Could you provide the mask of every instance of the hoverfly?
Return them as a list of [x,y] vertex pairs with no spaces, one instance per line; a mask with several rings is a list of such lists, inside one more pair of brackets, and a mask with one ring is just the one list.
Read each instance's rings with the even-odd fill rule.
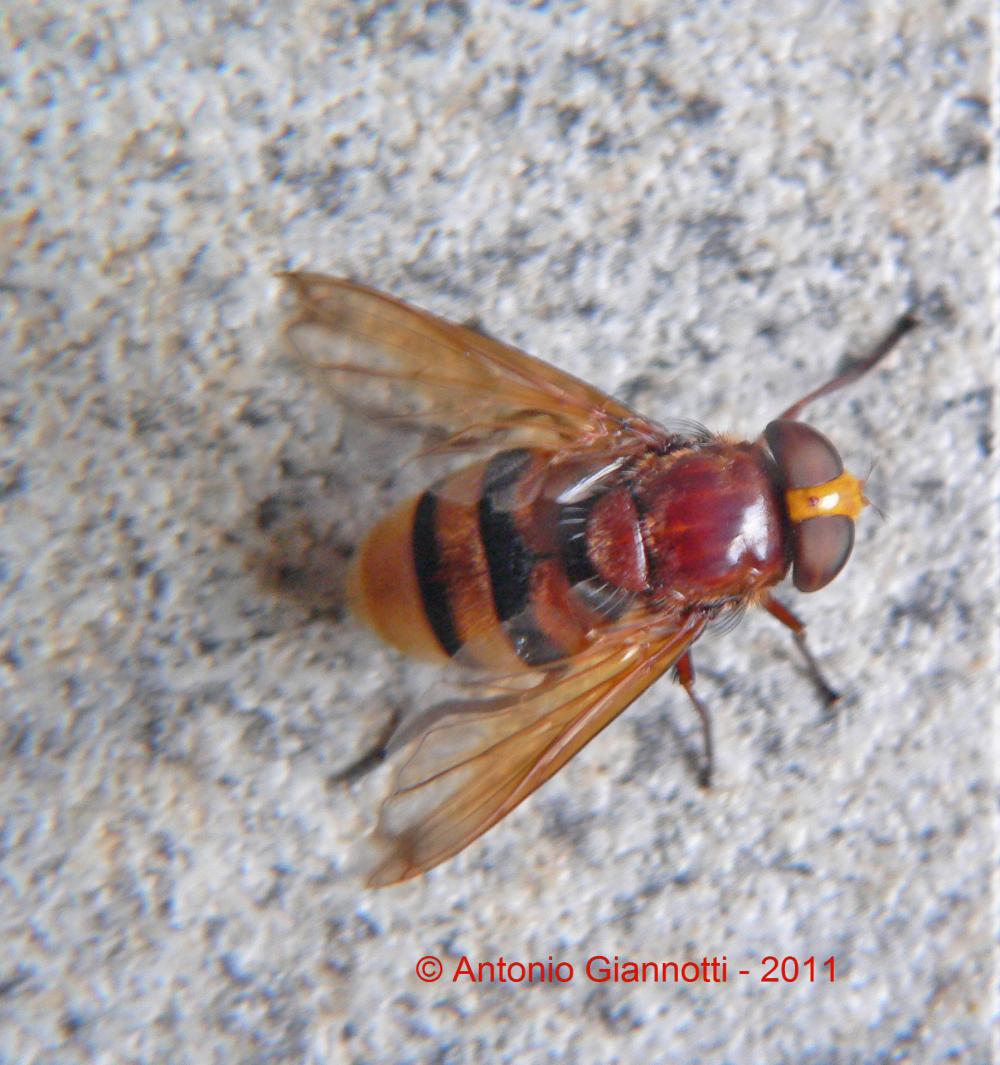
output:
[[381,519],[362,542],[353,561],[348,594],[355,613],[383,639],[409,656],[475,667],[482,679],[475,694],[432,707],[392,740],[408,748],[375,831],[386,852],[368,884],[386,885],[418,875],[455,855],[528,797],[671,667],[702,719],[705,782],[712,762],[708,712],[695,694],[691,646],[711,622],[760,605],[790,629],[826,699],[835,699],[807,648],[803,623],[770,592],[789,573],[800,592],[820,590],[841,571],[853,547],[854,521],[867,503],[862,482],[846,471],[832,443],[797,417],[811,401],[845,386],[877,365],[918,320],[908,312],[867,356],[787,408],[753,441],[736,441],[691,423],[663,426],[582,381],[511,347],[356,283],[311,273],[286,275],[298,303],[286,329],[294,347],[339,389],[363,381],[387,387],[392,412],[422,404],[411,416],[444,434],[439,449],[468,456],[468,462]]

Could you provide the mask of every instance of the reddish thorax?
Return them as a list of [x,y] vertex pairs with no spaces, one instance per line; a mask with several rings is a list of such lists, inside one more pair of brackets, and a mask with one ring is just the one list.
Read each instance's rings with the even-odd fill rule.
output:
[[643,516],[641,528],[649,565],[649,590],[654,597],[708,601],[748,595],[781,581],[789,566],[789,552],[782,501],[771,458],[760,445],[719,440],[678,455],[649,458],[633,489]]

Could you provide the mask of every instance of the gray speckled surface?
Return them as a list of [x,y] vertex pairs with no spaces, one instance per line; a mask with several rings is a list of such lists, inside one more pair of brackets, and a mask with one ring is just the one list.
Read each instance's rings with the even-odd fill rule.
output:
[[[989,7],[979,0],[944,5],[783,3],[771,15],[748,3],[334,5],[294,1],[284,5],[37,4],[2,16],[0,455],[0,1060],[13,1062],[590,1061],[826,1063],[988,1061],[992,1001],[990,904],[995,545],[990,482],[991,384],[989,279],[996,263],[988,212]],[[345,544],[410,480],[384,464],[391,446],[347,462],[339,412],[278,357],[278,270],[291,265],[350,275],[513,341],[666,417],[682,415],[748,435],[919,298],[927,323],[876,375],[811,412],[856,470],[878,458],[871,488],[887,519],[864,521],[847,572],[819,596],[788,598],[810,623],[816,653],[848,694],[836,723],[827,724],[782,632],[763,617],[699,648],[700,692],[715,708],[717,787],[700,792],[677,739],[694,728],[682,692],[664,681],[540,793],[469,851],[417,883],[369,894],[343,874],[388,782],[384,771],[347,788],[329,779],[377,732],[389,706],[412,704],[426,682],[348,623],[334,623],[262,588],[247,560],[259,547],[261,517],[291,537],[304,521]],[[675,961],[722,954],[756,974],[721,984],[594,984],[582,972],[590,954]],[[563,986],[451,981],[459,958],[570,961],[577,977]],[[758,961],[765,954],[836,957],[836,983],[760,984]],[[413,968],[428,953],[444,959],[445,979],[423,985]]]

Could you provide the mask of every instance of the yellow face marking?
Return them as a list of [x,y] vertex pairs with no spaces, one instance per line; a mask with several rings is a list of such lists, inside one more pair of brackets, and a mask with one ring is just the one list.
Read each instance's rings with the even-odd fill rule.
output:
[[790,520],[796,524],[810,518],[835,515],[843,515],[855,520],[868,503],[863,493],[863,483],[845,470],[837,477],[820,485],[788,489],[786,493],[786,503]]

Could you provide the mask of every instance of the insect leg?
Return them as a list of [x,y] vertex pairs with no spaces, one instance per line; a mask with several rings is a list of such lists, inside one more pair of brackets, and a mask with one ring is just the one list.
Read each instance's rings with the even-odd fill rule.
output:
[[703,752],[702,761],[698,774],[699,784],[706,788],[710,786],[713,769],[713,747],[710,715],[707,708],[694,692],[695,673],[691,653],[687,651],[679,658],[675,667],[676,678],[688,695],[700,719],[703,737]]
[[840,693],[835,690],[826,679],[816,660],[806,643],[806,626],[791,610],[771,595],[767,595],[761,604],[774,617],[791,631],[794,639],[803,657],[809,674],[828,708],[840,699]]
[[372,771],[385,760],[388,752],[390,741],[396,731],[401,715],[399,708],[394,708],[385,726],[369,749],[352,763],[332,775],[329,780],[329,784],[350,783]]
[[808,404],[820,397],[835,391],[853,382],[871,370],[890,353],[904,336],[919,325],[920,321],[915,309],[910,309],[898,318],[896,322],[877,344],[859,359],[852,362],[838,375],[800,399],[781,414],[779,419],[795,419]]

